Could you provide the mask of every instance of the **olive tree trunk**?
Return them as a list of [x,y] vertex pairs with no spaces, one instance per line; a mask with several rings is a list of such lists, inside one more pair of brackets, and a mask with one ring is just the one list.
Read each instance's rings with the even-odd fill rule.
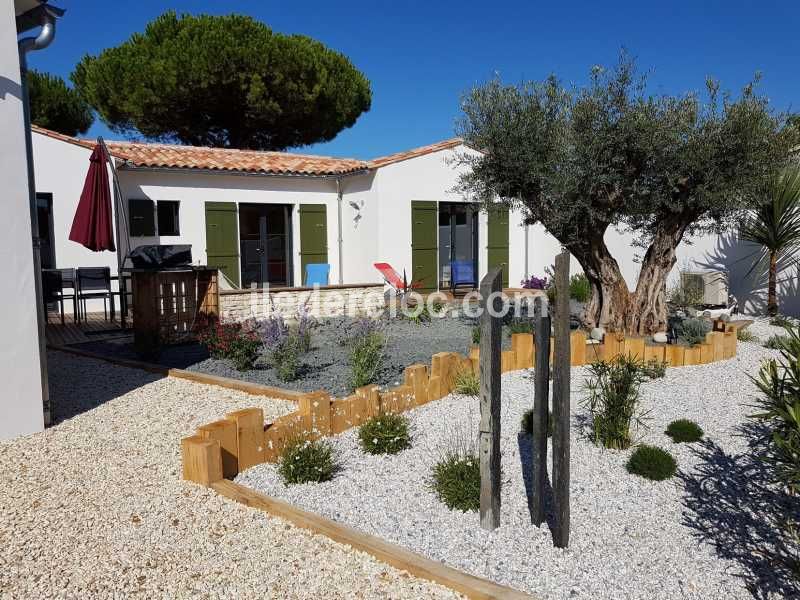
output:
[[586,325],[602,327],[608,331],[640,336],[666,330],[667,317],[666,285],[668,276],[676,262],[676,249],[682,238],[687,226],[687,220],[681,215],[663,219],[656,228],[652,241],[643,258],[639,277],[634,291],[630,291],[616,260],[609,251],[603,239],[602,231],[577,243],[567,246],[581,265],[592,287],[592,296],[586,311]]

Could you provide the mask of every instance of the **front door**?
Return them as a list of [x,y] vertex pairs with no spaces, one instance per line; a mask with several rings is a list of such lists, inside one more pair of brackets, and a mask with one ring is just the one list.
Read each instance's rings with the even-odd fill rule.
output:
[[239,204],[239,221],[242,287],[250,287],[254,282],[259,288],[266,284],[283,287],[291,285],[291,211],[291,205],[255,204]]
[[[439,282],[440,288],[452,287],[453,281],[453,271],[454,263],[460,263],[459,278],[456,284],[477,286],[478,260],[478,210],[476,206],[464,203],[439,203]],[[464,264],[471,265],[472,269],[471,281],[464,280]]]

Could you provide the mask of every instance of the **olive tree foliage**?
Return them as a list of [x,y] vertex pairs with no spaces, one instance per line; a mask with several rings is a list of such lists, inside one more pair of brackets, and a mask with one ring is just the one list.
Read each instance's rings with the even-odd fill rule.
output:
[[94,118],[91,108],[81,97],[75,89],[68,87],[65,81],[60,77],[47,73],[43,73],[32,69],[28,71],[26,80],[30,104],[31,122],[42,127],[56,131],[69,136],[85,133],[93,123]]
[[137,133],[153,139],[197,145],[265,150],[280,150],[333,139],[342,129],[352,126],[360,115],[371,107],[370,81],[343,55],[306,36],[278,34],[262,23],[244,15],[179,15],[170,10],[148,24],[144,32],[135,34],[122,44],[81,60],[72,74],[73,83],[111,129],[124,134]]
[[[706,93],[675,96],[648,94],[646,76],[638,73],[633,60],[624,51],[613,69],[594,67],[585,88],[566,87],[554,75],[543,81],[507,85],[496,79],[470,90],[463,98],[459,132],[468,146],[484,151],[461,155],[457,161],[466,166],[457,188],[489,205],[498,198],[509,206],[523,210],[527,223],[540,222],[577,259],[591,284],[592,296],[587,312],[587,324],[632,334],[647,334],[666,329],[666,278],[676,262],[676,248],[686,235],[722,231],[732,226],[741,210],[759,204],[766,180],[787,161],[788,150],[798,135],[793,127],[784,127],[785,116],[774,113],[756,90],[757,80],[745,87],[737,97],[721,92],[718,82],[707,80]],[[640,274],[634,290],[630,291],[603,238],[609,228],[631,232],[642,252]]]

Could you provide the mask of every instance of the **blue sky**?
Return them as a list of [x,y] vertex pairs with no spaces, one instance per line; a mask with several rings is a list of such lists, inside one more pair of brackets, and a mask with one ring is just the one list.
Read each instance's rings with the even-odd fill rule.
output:
[[[369,158],[452,137],[462,91],[497,74],[507,82],[542,78],[553,72],[566,81],[582,84],[592,64],[614,64],[622,45],[637,57],[640,67],[652,70],[651,84],[655,92],[676,93],[702,89],[706,75],[720,79],[724,87],[736,91],[758,71],[763,72],[762,90],[778,110],[800,110],[800,12],[793,0],[675,0],[660,2],[604,0],[561,2],[513,2],[457,0],[347,2],[343,1],[166,1],[108,2],[97,0],[51,0],[66,10],[54,46],[31,57],[31,66],[66,77],[84,54],[93,54],[121,42],[169,7],[181,12],[221,14],[235,12],[251,15],[280,32],[306,34],[347,55],[373,83],[373,108],[331,142],[302,148],[302,152]],[[88,134],[119,139],[98,120]]]

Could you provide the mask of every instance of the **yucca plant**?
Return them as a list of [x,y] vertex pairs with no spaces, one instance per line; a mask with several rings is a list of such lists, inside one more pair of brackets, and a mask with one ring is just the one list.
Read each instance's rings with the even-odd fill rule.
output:
[[764,362],[758,376],[752,379],[762,393],[758,400],[759,413],[752,416],[766,423],[770,430],[768,459],[772,467],[775,478],[794,494],[800,493],[800,325],[795,327],[787,326],[787,333],[780,349],[782,358],[779,362],[773,359]]
[[800,248],[800,165],[790,165],[772,178],[767,186],[765,203],[749,213],[740,227],[739,238],[761,247],[754,260],[750,273],[766,261],[768,266],[768,288],[767,311],[770,316],[778,314],[777,287],[777,276],[779,260],[793,264],[797,263],[796,257]]

